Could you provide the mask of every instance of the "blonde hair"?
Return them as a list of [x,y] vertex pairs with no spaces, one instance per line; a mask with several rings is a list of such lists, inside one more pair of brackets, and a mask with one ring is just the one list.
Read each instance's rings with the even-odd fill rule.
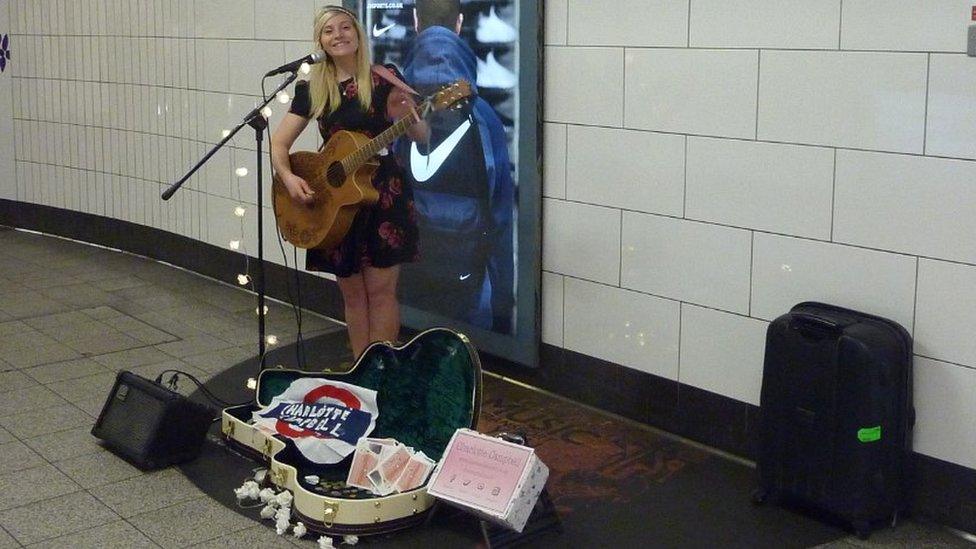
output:
[[[332,18],[338,15],[346,15],[352,20],[359,42],[356,57],[356,71],[355,78],[358,91],[358,97],[362,110],[367,111],[372,101],[372,83],[370,58],[367,37],[363,28],[353,13],[339,6],[325,6],[316,16],[313,31],[313,51],[321,50],[321,36],[326,23]],[[328,54],[324,62],[313,65],[309,77],[309,87],[312,118],[318,118],[324,114],[336,111],[340,106],[342,98],[338,85],[337,70],[334,60]]]

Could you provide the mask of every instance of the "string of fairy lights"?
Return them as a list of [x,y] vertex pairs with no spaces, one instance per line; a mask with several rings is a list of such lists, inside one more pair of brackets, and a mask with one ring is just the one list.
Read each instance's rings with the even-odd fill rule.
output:
[[[229,241],[227,246],[234,251],[241,252],[245,258],[244,272],[237,274],[237,283],[241,286],[254,291],[253,280],[249,273],[250,269],[250,257],[246,247],[243,243],[245,231],[244,223],[248,210],[241,199],[240,181],[250,173],[246,166],[238,166],[234,170],[237,197],[240,203],[233,209],[233,215],[238,218],[239,223],[240,237]],[[284,89],[276,94],[276,100],[283,105],[290,103],[291,97]],[[278,344],[279,340],[275,334],[266,334],[265,343],[269,346],[274,346]],[[268,105],[261,109],[260,113],[266,120],[270,120],[274,112]],[[265,304],[262,311],[255,307],[255,313],[259,316],[263,316],[266,320],[270,308]],[[304,75],[310,74],[310,67],[306,62],[299,67],[299,72]],[[224,129],[221,134],[222,140],[230,136],[230,129]],[[254,382],[252,378],[247,381],[249,389]]]

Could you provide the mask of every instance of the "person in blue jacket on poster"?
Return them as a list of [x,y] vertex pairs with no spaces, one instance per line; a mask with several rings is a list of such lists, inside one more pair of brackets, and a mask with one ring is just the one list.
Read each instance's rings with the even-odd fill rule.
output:
[[404,74],[408,83],[425,95],[463,78],[472,84],[474,96],[460,108],[432,113],[429,118],[431,137],[429,143],[404,147],[400,153],[405,162],[407,176],[413,179],[414,195],[420,229],[420,261],[406,267],[400,280],[404,302],[496,332],[513,333],[515,270],[513,226],[515,190],[505,130],[497,114],[483,97],[477,96],[477,56],[460,35],[463,20],[459,0],[417,0],[415,11],[417,35],[412,48],[405,60]]

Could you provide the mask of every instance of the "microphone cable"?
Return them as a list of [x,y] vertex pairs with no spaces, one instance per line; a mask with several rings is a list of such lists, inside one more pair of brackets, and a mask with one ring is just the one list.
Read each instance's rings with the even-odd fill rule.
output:
[[172,369],[166,369],[159,373],[155,379],[155,384],[162,385],[162,380],[165,374],[170,373],[174,373],[167,382],[168,388],[176,393],[178,386],[178,380],[180,374],[191,380],[206,397],[213,403],[225,408],[250,404],[250,400],[239,403],[232,403],[218,397],[193,375],[183,371]]

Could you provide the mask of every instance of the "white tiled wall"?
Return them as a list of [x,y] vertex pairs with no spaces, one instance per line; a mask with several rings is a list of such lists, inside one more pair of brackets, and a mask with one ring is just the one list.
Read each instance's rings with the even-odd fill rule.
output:
[[739,313],[747,313],[749,306],[749,284],[751,233],[745,230],[660,216],[628,212],[624,212],[621,248],[621,287],[641,291],[668,298],[695,303]]
[[691,33],[689,45],[693,47],[752,48],[836,49],[838,42],[838,28],[840,13],[839,2],[810,2],[802,0],[779,0],[772,2],[765,0],[695,0],[691,2],[690,25]]
[[565,348],[670,379],[677,379],[678,370],[679,324],[679,302],[673,301],[582,280],[566,277],[564,291],[564,322]]
[[838,151],[835,191],[834,241],[934,258],[976,263],[976,186],[976,163],[966,160],[935,158],[854,151]]
[[[167,202],[158,195],[191,168],[221,137],[221,130],[233,128],[259,101],[261,74],[292,56],[298,57],[311,49],[310,30],[317,0],[13,0],[0,4],[0,33],[10,30],[13,60],[0,78],[0,111],[13,115],[0,118],[0,197],[39,203],[122,219],[177,233],[223,247],[238,239],[251,255],[256,255],[256,160],[252,129],[245,127]],[[266,257],[278,263],[286,261],[277,250],[270,198],[270,169],[265,158],[264,202]],[[272,129],[288,107],[273,102]],[[300,143],[313,149],[318,142],[311,129]],[[235,205],[249,208],[243,221],[233,215]],[[250,173],[244,178],[235,177],[235,168],[244,166]]]
[[544,199],[543,204],[543,226],[544,238],[542,264],[543,270],[560,273],[618,286],[620,275],[620,238],[621,212],[615,209],[573,202]]
[[637,131],[574,126],[569,126],[568,133],[565,172],[566,181],[565,198],[569,200],[680,217],[683,210],[683,190],[685,137]]
[[567,41],[568,29],[568,8],[569,0],[546,0],[544,7],[545,11],[544,32],[544,40],[546,45],[565,45]]
[[758,137],[763,140],[912,153],[922,153],[925,123],[927,58],[926,54],[799,51],[762,51],[759,74]]
[[553,46],[545,50],[544,103],[545,117],[547,121],[619,127],[623,120],[624,65],[622,48],[572,48]]
[[976,64],[972,63],[973,59],[961,54],[936,54],[931,56],[928,97],[928,106],[925,154],[972,159],[976,159],[976,134],[973,130],[976,125],[976,104],[970,98],[971,90],[976,89]]
[[[630,0],[623,2],[566,0],[546,2],[543,341],[758,405],[765,330],[768,322],[803,300],[827,301],[895,319],[914,334],[916,358],[917,451],[976,468],[971,423],[976,414],[976,351],[970,331],[976,319],[976,60],[964,55],[972,1],[785,0]],[[644,346],[633,346],[631,326],[645,334]]]
[[686,303],[681,306],[681,337],[680,380],[684,383],[753,404],[758,406],[761,386],[765,333],[768,323],[756,319],[692,305]]
[[546,160],[543,176],[542,196],[558,198],[566,198],[566,168],[568,160],[567,149],[567,126],[563,124],[547,123],[543,126],[545,138],[543,156]]
[[569,0],[568,23],[568,40],[571,44],[582,45],[647,46],[684,46],[687,42],[688,0],[615,0],[611,2],[587,0]]
[[771,320],[784,313],[794,304],[804,301],[822,301],[890,318],[911,330],[914,306],[914,294],[917,258],[909,256],[830,243],[762,233],[755,233],[751,276],[752,284],[751,315],[757,318]]
[[966,29],[970,23],[970,11],[973,4],[968,0],[940,0],[921,2],[914,0],[850,0],[843,2],[843,26],[841,30],[841,49],[938,52],[964,52],[966,48]]
[[563,346],[563,333],[564,317],[563,313],[564,295],[564,276],[542,271],[542,341],[552,345]]
[[830,239],[834,160],[834,150],[826,148],[738,140],[689,137],[686,189],[686,218],[784,234],[821,239]]
[[914,385],[917,420],[913,441],[916,451],[944,460],[976,469],[976,437],[972,437],[972,418],[976,416],[976,370],[918,356],[915,361]]
[[753,50],[653,49],[627,48],[625,56],[625,126],[649,130],[729,137],[751,138],[755,136],[756,121],[757,81],[751,78],[742,78],[743,74],[756,74],[758,54]]
[[915,352],[921,355],[957,364],[976,364],[976,338],[972,337],[974,323],[976,319],[976,266],[933,260],[921,259],[919,263],[915,338]]
[[[0,199],[17,199],[17,172],[15,162],[16,155],[15,146],[18,141],[15,137],[15,123],[13,114],[15,110],[15,101],[13,97],[13,91],[15,87],[19,88],[21,81],[11,78],[12,66],[8,65],[7,70],[0,75]],[[0,35],[8,34],[11,24],[11,13],[6,4],[0,4]],[[14,45],[19,41],[13,39]]]

